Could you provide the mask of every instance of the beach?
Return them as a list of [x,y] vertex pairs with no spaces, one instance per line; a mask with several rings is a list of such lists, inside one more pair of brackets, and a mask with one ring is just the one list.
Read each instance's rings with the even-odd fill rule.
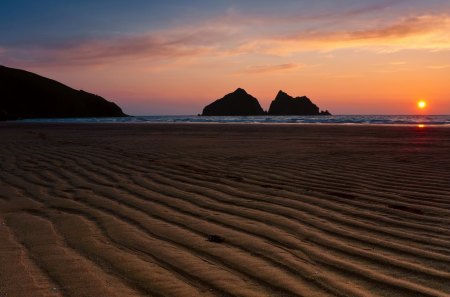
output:
[[[250,124],[115,124],[0,123],[0,297],[23,296],[380,296],[450,296],[450,128],[426,126]],[[212,234],[223,241],[207,240]]]

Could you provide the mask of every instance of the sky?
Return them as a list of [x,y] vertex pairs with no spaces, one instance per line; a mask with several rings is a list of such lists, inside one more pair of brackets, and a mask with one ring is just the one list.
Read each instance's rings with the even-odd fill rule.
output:
[[[57,80],[74,88],[97,94],[119,104],[126,113],[133,115],[188,115],[200,113],[205,105],[241,87],[258,99],[266,111],[278,91],[282,90],[293,96],[307,96],[322,109],[328,109],[334,114],[450,114],[450,0],[340,0],[228,1],[178,0],[154,1],[132,0],[128,1],[2,0],[0,4],[0,65],[23,69]],[[428,101],[427,110],[419,111],[416,104],[421,99]]]

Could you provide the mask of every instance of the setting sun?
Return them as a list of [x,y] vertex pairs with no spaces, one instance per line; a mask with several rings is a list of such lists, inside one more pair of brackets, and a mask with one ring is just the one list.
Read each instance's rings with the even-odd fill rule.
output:
[[421,100],[421,101],[418,102],[417,105],[420,109],[422,109],[426,108],[427,104],[426,101]]

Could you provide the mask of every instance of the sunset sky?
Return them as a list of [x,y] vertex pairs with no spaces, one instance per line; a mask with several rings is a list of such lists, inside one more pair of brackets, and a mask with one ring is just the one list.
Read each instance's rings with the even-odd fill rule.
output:
[[[119,104],[127,113],[135,115],[168,114],[199,114],[204,105],[241,86],[258,99],[265,110],[280,88],[293,96],[306,95],[322,108],[337,114],[450,114],[450,0],[384,0],[252,1],[131,1],[104,0],[100,1],[40,1],[2,0],[0,4],[0,64],[31,71],[57,80],[75,88],[98,94]],[[421,98],[429,102],[425,111],[418,111],[417,103]]]

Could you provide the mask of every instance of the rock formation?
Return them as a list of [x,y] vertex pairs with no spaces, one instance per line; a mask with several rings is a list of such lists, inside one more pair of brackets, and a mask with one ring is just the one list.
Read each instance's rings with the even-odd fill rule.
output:
[[52,118],[75,117],[122,117],[126,116],[116,104],[108,101],[101,97],[81,90],[80,91],[73,89],[58,82],[27,71],[0,66],[0,120],[11,120],[25,118]]
[[284,92],[283,91],[279,91],[276,97],[272,102],[269,109],[268,114],[271,115],[330,115],[329,111],[320,111],[318,107],[306,96],[293,98]]
[[247,93],[244,89],[238,88],[237,90],[210,104],[203,109],[202,116],[246,116],[265,115],[265,113],[261,107],[257,99]]

